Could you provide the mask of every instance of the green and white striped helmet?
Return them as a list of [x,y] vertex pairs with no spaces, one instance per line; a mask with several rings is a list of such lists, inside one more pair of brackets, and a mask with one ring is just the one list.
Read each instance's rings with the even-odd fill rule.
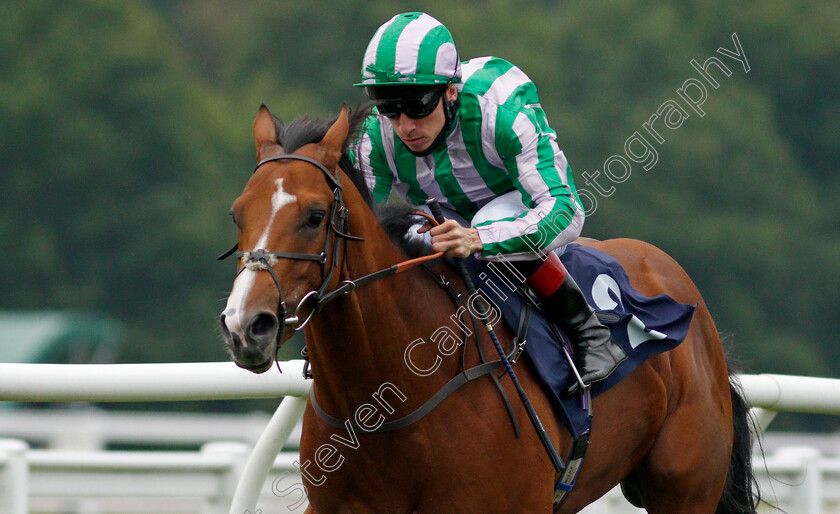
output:
[[438,20],[427,14],[419,12],[397,14],[378,29],[368,45],[363,61],[361,82],[353,85],[358,87],[400,85],[406,84],[421,85],[441,85],[453,82],[459,82],[461,77],[461,67],[458,54],[452,37],[448,29]]

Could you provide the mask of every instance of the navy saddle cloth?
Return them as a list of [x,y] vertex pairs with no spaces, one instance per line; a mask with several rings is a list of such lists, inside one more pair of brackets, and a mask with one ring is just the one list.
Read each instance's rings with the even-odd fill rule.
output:
[[[624,349],[628,357],[609,378],[592,386],[592,397],[602,393],[617,383],[650,356],[673,349],[682,342],[686,335],[696,306],[679,303],[665,294],[652,297],[644,296],[631,286],[626,272],[615,259],[601,251],[571,243],[559,258],[581,289],[590,305],[599,313],[599,319],[610,328],[613,339]],[[546,321],[537,309],[533,310],[526,339],[525,354],[534,366],[559,417],[575,437],[588,428],[588,418],[579,395],[564,398],[563,393],[569,383],[571,371],[560,345],[569,343],[556,341]],[[475,284],[501,315],[506,326],[516,334],[524,301],[512,288],[510,276],[499,272],[506,265],[469,258],[465,262]]]

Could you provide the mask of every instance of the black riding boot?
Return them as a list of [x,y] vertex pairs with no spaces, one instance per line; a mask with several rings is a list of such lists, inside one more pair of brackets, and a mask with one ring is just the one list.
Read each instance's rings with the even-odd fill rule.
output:
[[[606,379],[627,357],[623,349],[611,339],[610,330],[598,320],[593,310],[587,303],[583,294],[571,276],[567,276],[558,289],[550,297],[541,299],[553,317],[566,332],[576,351],[576,361],[583,383],[588,384]],[[577,389],[577,382],[568,391],[574,393]]]
[[[527,275],[527,281],[541,298],[545,312],[565,330],[575,350],[577,367],[583,382],[587,384],[603,380],[609,376],[627,356],[623,349],[611,339],[609,328],[601,324],[576,283],[554,253],[535,270],[532,266]],[[569,393],[576,392],[579,386],[576,381],[569,389]]]

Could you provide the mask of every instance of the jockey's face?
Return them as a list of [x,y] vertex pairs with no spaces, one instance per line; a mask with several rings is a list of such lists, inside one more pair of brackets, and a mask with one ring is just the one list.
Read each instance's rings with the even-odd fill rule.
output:
[[[411,118],[402,113],[397,117],[388,119],[399,138],[412,152],[419,153],[429,148],[443,129],[446,120],[443,105],[443,99],[441,97],[435,110],[430,114],[422,118]],[[453,84],[447,88],[446,95],[447,100],[454,101],[457,97],[457,89]]]

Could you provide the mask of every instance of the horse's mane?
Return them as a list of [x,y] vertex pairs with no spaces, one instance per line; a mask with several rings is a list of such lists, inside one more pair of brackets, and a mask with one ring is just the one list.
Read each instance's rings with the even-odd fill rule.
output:
[[388,236],[411,258],[427,255],[433,253],[430,245],[422,239],[408,237],[408,231],[415,225],[426,221],[424,217],[414,214],[415,208],[404,201],[392,201],[373,208],[379,221]]
[[[372,104],[364,104],[348,109],[349,127],[348,136],[343,145],[339,166],[350,179],[369,207],[373,210],[386,233],[410,258],[432,253],[430,246],[415,238],[410,239],[405,236],[411,227],[425,219],[416,215],[412,215],[413,207],[404,202],[392,202],[376,205],[360,170],[355,167],[348,155],[348,150],[360,136],[365,121],[372,113]],[[290,153],[307,144],[320,142],[337,118],[326,120],[319,120],[306,116],[300,116],[287,124],[277,117],[272,115],[277,133],[277,143]]]
[[[337,118],[329,120],[319,120],[306,116],[297,117],[291,122],[287,124],[276,116],[272,115],[277,133],[277,143],[281,145],[286,152],[291,153],[307,144],[320,142]],[[365,121],[371,114],[372,105],[360,105],[348,110],[349,131],[348,136],[342,146],[342,155],[339,162],[339,166],[350,178],[368,205],[372,204],[372,198],[360,171],[354,167],[348,155],[349,146],[358,139]]]

